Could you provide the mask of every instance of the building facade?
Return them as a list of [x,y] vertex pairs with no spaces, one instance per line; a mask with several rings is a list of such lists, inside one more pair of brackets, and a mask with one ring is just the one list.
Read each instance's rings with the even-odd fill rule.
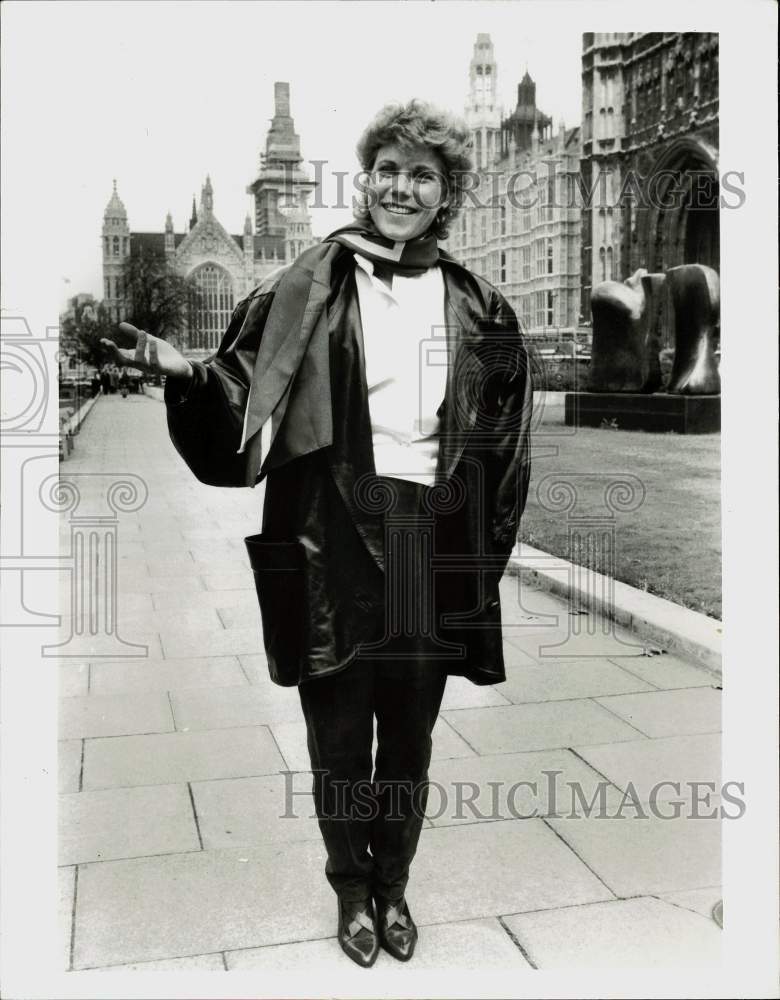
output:
[[123,264],[128,255],[147,253],[164,257],[178,273],[192,278],[199,288],[197,333],[183,332],[182,350],[189,356],[204,356],[216,350],[236,303],[273,270],[295,259],[303,250],[317,241],[312,235],[307,200],[316,186],[302,168],[301,146],[290,112],[289,84],[275,82],[275,111],[255,178],[246,190],[254,197],[254,221],[248,214],[241,235],[229,234],[214,212],[214,191],[209,177],[204,181],[198,206],[193,199],[188,231],[177,234],[169,212],[162,232],[134,232],[129,228],[128,215],[117,191],[116,182],[104,215],[102,234],[104,301],[113,319],[120,320],[127,314],[128,306],[122,285]]
[[506,118],[497,107],[495,93],[497,70],[489,35],[479,34],[470,67],[466,119],[472,131],[476,173],[474,190],[467,192],[463,211],[453,224],[446,246],[459,261],[497,286],[511,304],[529,337],[552,340],[574,335],[580,320],[580,208],[571,195],[580,166],[580,128],[566,128],[562,123],[554,131],[551,119],[536,106],[536,85],[527,70],[517,89],[517,105]]
[[655,273],[683,263],[703,263],[719,271],[718,92],[718,35],[710,33],[592,33],[583,35],[582,76],[582,311],[587,314],[593,286],[606,279],[623,280],[641,266]]

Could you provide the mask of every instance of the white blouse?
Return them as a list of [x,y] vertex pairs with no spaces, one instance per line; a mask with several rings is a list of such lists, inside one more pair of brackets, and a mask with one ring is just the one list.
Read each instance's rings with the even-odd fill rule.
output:
[[443,402],[447,383],[448,359],[444,309],[444,284],[440,268],[435,266],[414,277],[393,275],[392,290],[375,276],[373,262],[355,253],[357,286],[363,336],[363,347],[376,474],[426,484],[433,482],[438,457],[439,423],[437,412]]
[[[427,485],[433,483],[437,464],[440,422],[437,413],[445,396],[448,368],[448,354],[444,313],[444,284],[440,268],[433,267],[414,277],[394,275],[391,290],[375,276],[372,262],[356,252],[356,280],[361,318],[363,358],[367,383],[375,468],[378,475],[404,479]],[[270,416],[261,429],[261,454],[265,457],[270,449],[272,422]],[[245,415],[240,451],[244,449],[247,421]]]

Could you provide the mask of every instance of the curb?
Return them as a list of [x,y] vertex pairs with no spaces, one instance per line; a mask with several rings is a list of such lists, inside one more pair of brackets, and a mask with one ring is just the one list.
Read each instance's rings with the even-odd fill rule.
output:
[[95,404],[99,396],[94,396],[84,401],[79,409],[72,414],[66,421],[67,427],[67,431],[72,434],[78,433],[87,416]]
[[506,572],[526,577],[537,586],[617,623],[671,652],[692,658],[700,666],[720,680],[722,676],[722,622],[598,573],[593,572],[546,552],[521,543],[519,553],[510,557]]

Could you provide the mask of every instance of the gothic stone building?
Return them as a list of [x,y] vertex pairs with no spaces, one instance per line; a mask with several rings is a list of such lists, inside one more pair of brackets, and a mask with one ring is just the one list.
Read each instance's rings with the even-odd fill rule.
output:
[[658,273],[678,264],[699,262],[719,270],[718,165],[718,35],[709,33],[592,33],[583,35],[582,76],[583,119],[582,124],[582,312],[588,316],[591,288],[605,279],[623,280],[641,266]]
[[102,237],[104,293],[105,303],[114,319],[121,320],[127,309],[122,287],[122,264],[127,255],[141,253],[160,254],[169,260],[180,274],[193,277],[201,292],[196,334],[185,333],[182,348],[190,356],[205,356],[216,349],[236,303],[274,269],[293,260],[314,241],[306,200],[316,186],[301,167],[300,138],[295,132],[287,83],[275,83],[275,113],[267,136],[265,152],[261,154],[258,175],[246,190],[254,197],[255,217],[246,216],[242,235],[229,234],[214,213],[214,192],[208,176],[202,188],[199,207],[193,202],[188,232],[176,233],[169,212],[163,232],[131,232],[127,212],[115,188],[104,214]]
[[469,94],[464,115],[472,133],[477,186],[467,195],[463,211],[454,224],[446,245],[455,257],[498,287],[513,307],[527,334],[536,339],[557,339],[564,331],[573,336],[580,319],[580,209],[570,196],[580,165],[580,128],[557,127],[536,105],[536,85],[527,70],[517,89],[517,105],[507,117],[498,105],[496,60],[489,34],[478,34],[469,71]]

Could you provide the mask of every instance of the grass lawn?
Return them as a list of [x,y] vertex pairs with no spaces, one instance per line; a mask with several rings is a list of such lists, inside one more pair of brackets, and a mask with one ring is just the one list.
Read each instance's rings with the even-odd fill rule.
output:
[[[564,428],[561,407],[549,406],[535,434],[532,478],[519,538],[540,549],[570,559],[568,533],[571,519],[610,513],[603,501],[605,485],[627,473],[639,479],[646,489],[644,500],[635,511],[615,514],[615,579],[720,619],[721,615],[720,434],[696,435],[659,434],[590,428]],[[569,481],[576,490],[576,507],[570,512],[553,511],[542,480],[549,475]]]

